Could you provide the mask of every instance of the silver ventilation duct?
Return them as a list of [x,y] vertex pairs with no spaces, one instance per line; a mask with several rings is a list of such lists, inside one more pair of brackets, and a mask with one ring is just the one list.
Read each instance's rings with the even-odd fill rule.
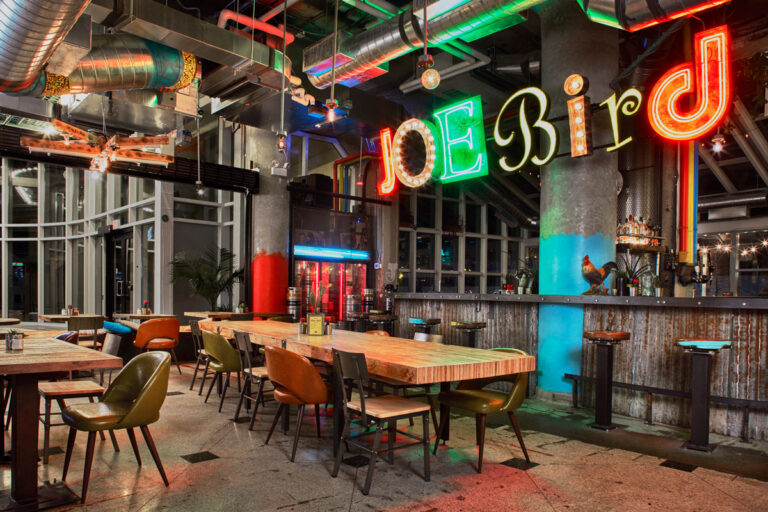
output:
[[0,71],[0,91],[20,92],[33,87],[40,76],[40,72],[57,46],[61,42],[88,5],[90,0],[58,0],[54,2],[47,0],[0,0]]
[[[335,74],[336,82],[350,87],[385,73],[388,62],[423,46],[423,20],[413,14],[423,8],[423,0],[416,0],[409,10],[364,32],[340,42],[336,59],[337,67]],[[441,45],[459,37],[470,40],[501,30],[521,21],[520,12],[542,3],[543,0],[474,0],[429,20],[429,45]],[[304,50],[303,61],[303,71],[307,73],[312,84],[320,89],[331,85],[330,64],[333,52],[333,38],[329,36]]]
[[728,3],[731,0],[577,0],[591,21],[632,32],[647,28],[664,22]]

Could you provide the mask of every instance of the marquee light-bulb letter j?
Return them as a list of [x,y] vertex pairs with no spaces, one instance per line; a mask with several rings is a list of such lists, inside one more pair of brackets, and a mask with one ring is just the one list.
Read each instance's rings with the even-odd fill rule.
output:
[[[727,26],[723,25],[703,32],[697,33],[695,37],[695,61],[678,65],[666,72],[653,87],[648,103],[648,113],[650,122],[654,130],[663,137],[674,140],[693,140],[705,134],[716,127],[726,113],[730,100],[729,37]],[[686,101],[690,94],[694,94],[695,104],[688,110]]]

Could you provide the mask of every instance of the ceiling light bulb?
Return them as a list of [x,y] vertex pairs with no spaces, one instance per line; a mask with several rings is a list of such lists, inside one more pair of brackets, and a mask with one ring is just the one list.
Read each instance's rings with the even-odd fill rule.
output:
[[712,148],[713,152],[718,153],[720,153],[723,149],[723,145],[719,142],[715,142],[717,143],[714,143]]
[[327,119],[330,122],[334,122],[336,117],[335,114],[335,109],[332,108],[328,110]]
[[712,151],[715,153],[720,153],[724,148],[726,141],[725,137],[718,131],[713,137],[711,141],[712,143]]
[[440,83],[440,74],[436,69],[432,68],[428,68],[422,73],[421,78],[421,84],[425,89],[432,90],[438,87]]

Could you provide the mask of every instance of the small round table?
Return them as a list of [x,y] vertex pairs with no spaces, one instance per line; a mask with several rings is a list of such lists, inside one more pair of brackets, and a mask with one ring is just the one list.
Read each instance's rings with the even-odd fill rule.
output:
[[15,318],[0,318],[0,326],[6,326],[19,324],[22,320]]
[[415,332],[420,332],[428,334],[432,334],[434,327],[441,323],[441,319],[437,318],[409,318],[408,323],[415,326]]
[[709,424],[710,408],[709,404],[710,384],[710,368],[712,356],[721,350],[730,348],[730,341],[722,340],[707,340],[678,338],[675,343],[691,355],[691,439],[683,444],[683,448],[699,451],[712,452],[716,446],[709,444]]
[[597,354],[595,409],[595,422],[590,427],[608,431],[618,427],[612,423],[612,393],[613,353],[615,345],[630,338],[630,332],[614,331],[586,331],[583,335],[587,341],[596,345]]
[[451,322],[451,326],[456,327],[456,329],[460,331],[461,335],[461,346],[465,346],[475,348],[476,346],[476,335],[479,330],[483,329],[488,325],[484,322]]

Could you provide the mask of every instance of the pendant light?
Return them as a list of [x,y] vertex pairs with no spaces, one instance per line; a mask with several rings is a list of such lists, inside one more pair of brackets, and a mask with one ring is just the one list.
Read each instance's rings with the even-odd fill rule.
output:
[[419,58],[417,63],[418,67],[423,69],[420,80],[422,85],[425,89],[432,90],[438,87],[440,83],[440,75],[438,70],[434,68],[434,61],[432,57],[428,52],[428,30],[427,7],[427,0],[424,0],[423,15],[424,41],[424,52]]
[[339,4],[337,0],[335,2],[334,26],[332,59],[331,96],[325,103],[327,111],[327,121],[333,123],[336,119],[335,109],[337,108],[338,104],[335,98],[335,79],[336,57],[338,49],[338,10]]

